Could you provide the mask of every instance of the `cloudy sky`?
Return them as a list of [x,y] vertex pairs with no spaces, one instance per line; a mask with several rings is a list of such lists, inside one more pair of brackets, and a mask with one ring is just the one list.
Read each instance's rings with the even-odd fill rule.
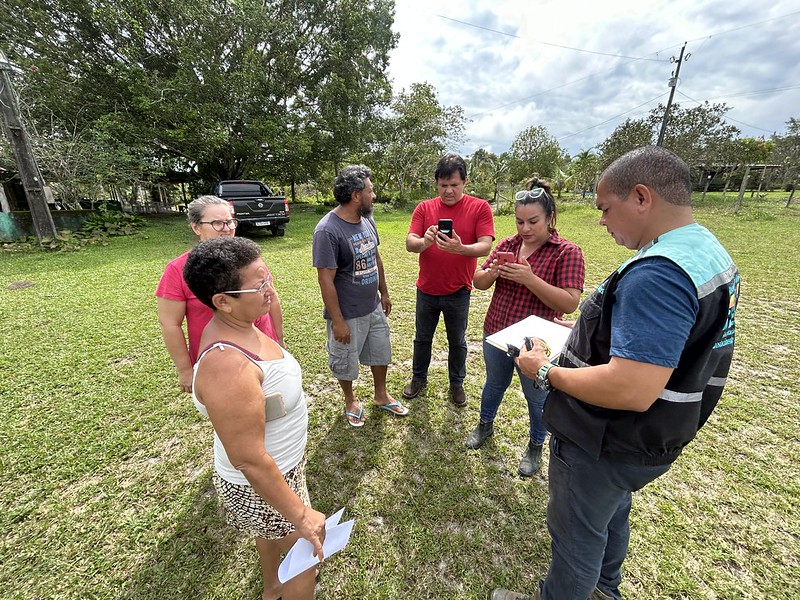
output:
[[660,102],[666,103],[669,93],[668,81],[685,41],[688,57],[682,64],[674,101],[687,109],[705,100],[732,106],[726,118],[750,138],[785,132],[787,118],[800,116],[800,0],[654,0],[464,0],[396,0],[395,30],[400,36],[398,47],[392,52],[390,74],[395,92],[424,80],[435,86],[442,106],[460,105],[468,118],[467,142],[458,150],[466,155],[482,147],[497,153],[507,150],[517,133],[531,126],[543,126],[572,154],[597,146],[628,118],[642,118]]

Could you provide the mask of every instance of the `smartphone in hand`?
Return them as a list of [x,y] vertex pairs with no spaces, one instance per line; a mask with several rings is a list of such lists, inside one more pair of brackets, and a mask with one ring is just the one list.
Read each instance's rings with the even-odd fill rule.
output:
[[448,237],[452,238],[453,228],[453,223],[451,219],[438,219],[438,231],[444,235]]
[[497,262],[499,266],[509,263],[516,263],[516,258],[514,252],[504,252],[500,251],[502,252],[497,252],[496,257]]

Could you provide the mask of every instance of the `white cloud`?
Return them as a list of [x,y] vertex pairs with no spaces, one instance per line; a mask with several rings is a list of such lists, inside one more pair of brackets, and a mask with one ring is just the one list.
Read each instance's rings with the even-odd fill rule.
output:
[[642,118],[660,102],[665,103],[669,92],[667,82],[676,65],[669,62],[686,41],[689,57],[682,65],[675,101],[688,108],[697,104],[691,99],[727,103],[732,109],[728,114],[745,137],[784,132],[786,119],[800,115],[800,0],[781,0],[759,4],[748,0],[679,0],[648,2],[621,0],[611,3],[583,0],[468,0],[462,4],[437,0],[396,0],[395,30],[401,37],[392,55],[390,73],[396,92],[415,82],[429,81],[436,88],[442,105],[461,105],[469,119],[467,141],[459,151],[468,155],[481,146],[498,153],[507,150],[517,133],[532,125],[542,125],[572,154],[601,143],[626,118]]

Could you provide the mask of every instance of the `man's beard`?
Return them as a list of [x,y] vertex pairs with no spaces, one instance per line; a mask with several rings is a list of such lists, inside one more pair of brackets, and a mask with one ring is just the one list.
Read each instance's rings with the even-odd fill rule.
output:
[[371,206],[368,208],[364,206],[360,206],[358,210],[358,216],[364,218],[369,217],[372,215],[373,211],[373,207]]

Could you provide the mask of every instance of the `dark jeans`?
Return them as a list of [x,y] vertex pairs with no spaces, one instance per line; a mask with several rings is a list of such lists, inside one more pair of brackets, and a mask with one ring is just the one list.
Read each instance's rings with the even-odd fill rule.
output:
[[427,381],[428,370],[431,361],[433,337],[439,321],[439,315],[443,314],[448,343],[448,369],[450,385],[454,387],[462,387],[466,374],[467,346],[465,336],[467,326],[470,298],[470,290],[464,288],[452,294],[443,296],[435,296],[426,294],[417,289],[415,324],[415,333],[412,372],[413,378],[422,381]]
[[533,380],[524,375],[515,364],[514,359],[509,357],[507,353],[486,342],[484,336],[483,347],[483,353],[486,370],[486,380],[484,384],[481,397],[480,420],[485,423],[492,422],[495,418],[499,407],[516,371],[519,377],[522,389],[528,405],[529,417],[529,433],[531,444],[542,445],[548,433],[541,420],[543,409],[547,395],[546,391],[537,387]]
[[575,444],[550,436],[549,497],[547,512],[547,524],[552,540],[552,562],[541,588],[543,600],[587,600],[595,587],[617,600],[621,598],[618,588],[621,580],[621,566],[626,556],[629,538],[629,515],[632,493],[668,471],[670,465],[650,466],[615,462],[602,458],[595,460]]

